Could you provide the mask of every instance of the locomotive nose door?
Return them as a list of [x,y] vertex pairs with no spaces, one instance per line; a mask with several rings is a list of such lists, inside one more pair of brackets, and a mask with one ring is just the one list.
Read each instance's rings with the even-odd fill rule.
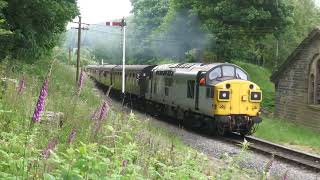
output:
[[230,105],[231,114],[240,114],[241,98],[241,84],[237,83],[232,83],[231,88],[231,107]]
[[232,83],[231,86],[231,114],[246,114],[248,110],[248,103],[247,105],[248,99],[248,83],[240,82],[236,82],[238,83]]

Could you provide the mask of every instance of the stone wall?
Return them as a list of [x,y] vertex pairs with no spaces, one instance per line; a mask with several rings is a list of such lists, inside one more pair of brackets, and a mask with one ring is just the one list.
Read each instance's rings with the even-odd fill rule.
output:
[[320,131],[320,105],[310,105],[308,101],[308,86],[310,65],[312,62],[313,58],[316,54],[320,53],[320,41],[319,37],[316,37],[307,45],[302,49],[297,49],[301,51],[301,53],[293,58],[295,58],[288,66],[281,76],[278,77],[276,85],[276,105],[275,115],[278,117],[289,120],[310,128]]

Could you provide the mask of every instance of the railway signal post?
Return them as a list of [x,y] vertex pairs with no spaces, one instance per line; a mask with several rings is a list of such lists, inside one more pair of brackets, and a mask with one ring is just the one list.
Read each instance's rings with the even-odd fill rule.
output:
[[122,32],[123,36],[123,42],[122,46],[123,50],[122,67],[122,88],[123,100],[125,96],[125,68],[126,62],[125,64],[126,58],[125,60],[126,54],[126,23],[124,18],[120,21],[122,22],[106,22],[107,27],[108,26],[112,26],[121,27]]

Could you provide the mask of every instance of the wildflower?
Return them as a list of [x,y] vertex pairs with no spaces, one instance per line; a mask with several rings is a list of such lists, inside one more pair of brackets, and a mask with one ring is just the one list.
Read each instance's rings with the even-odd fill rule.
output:
[[99,106],[94,112],[91,117],[91,120],[97,120],[98,118],[98,116],[101,110],[101,106]]
[[98,120],[100,121],[104,119],[107,115],[109,109],[109,105],[108,105],[107,101],[104,101],[101,108],[99,118]]
[[48,79],[46,79],[41,89],[37,104],[35,109],[34,112],[32,119],[35,122],[40,122],[41,116],[42,111],[44,110],[45,102],[48,92]]
[[58,140],[56,139],[54,139],[50,141],[48,145],[42,152],[42,156],[46,159],[48,159],[48,156],[49,158],[51,152],[49,151],[51,151],[55,148],[58,143]]
[[274,157],[272,157],[272,159],[266,164],[264,172],[267,173],[269,172],[272,166],[274,161]]
[[85,71],[81,70],[80,77],[78,84],[78,94],[79,96],[84,83],[84,72]]
[[96,111],[94,115],[93,116],[93,120],[95,120],[94,129],[94,134],[97,134],[99,131],[101,127],[102,122],[105,118],[107,115],[109,108],[108,102],[106,101],[104,101],[100,108],[97,110],[100,110],[99,115],[98,114]]
[[289,170],[287,170],[284,175],[283,178],[283,180],[288,180],[289,176],[288,172],[289,174]]
[[68,143],[67,141],[68,145],[71,145],[72,144],[77,132],[75,128],[73,128],[68,138]]
[[23,92],[25,88],[25,78],[23,77],[19,82],[18,90],[18,94],[21,95]]
[[266,176],[267,180],[270,174],[270,170],[273,164],[274,160],[274,155],[272,155],[272,159],[266,164],[263,174]]
[[124,175],[125,175],[125,171],[128,164],[128,160],[123,160],[122,163],[122,169],[121,174]]

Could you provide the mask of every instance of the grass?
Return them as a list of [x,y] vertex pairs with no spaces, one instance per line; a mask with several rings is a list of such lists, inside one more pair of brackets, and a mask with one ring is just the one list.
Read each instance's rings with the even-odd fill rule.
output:
[[[108,177],[112,179],[209,179],[222,177],[246,179],[250,178],[255,179],[258,174],[248,172],[235,165],[234,161],[228,161],[213,159],[209,160],[206,156],[183,144],[180,139],[164,130],[155,128],[148,122],[138,120],[134,114],[124,112],[121,108],[111,106],[107,118],[101,121],[91,120],[92,113],[101,105],[101,97],[94,90],[94,84],[86,78],[85,85],[79,97],[76,94],[74,70],[67,66],[57,62],[53,65],[52,74],[49,80],[49,89],[45,111],[62,112],[64,125],[60,128],[53,123],[31,123],[31,119],[41,86],[52,62],[47,59],[33,65],[7,61],[0,64],[0,76],[15,79],[21,79],[23,75],[26,80],[26,88],[22,95],[18,95],[14,84],[0,83],[0,179],[102,179]],[[43,158],[42,153],[54,139],[58,140],[57,146],[51,149],[49,159]],[[71,129],[76,129],[76,136],[71,145],[67,144]],[[96,123],[100,124],[100,131],[96,130]],[[41,122],[46,122],[44,117]]]
[[263,117],[263,121],[260,126],[258,130],[254,135],[254,136],[277,143],[281,144],[298,149],[304,151],[312,153],[320,154],[320,148],[319,133],[315,131],[309,129],[283,120],[265,117]]

